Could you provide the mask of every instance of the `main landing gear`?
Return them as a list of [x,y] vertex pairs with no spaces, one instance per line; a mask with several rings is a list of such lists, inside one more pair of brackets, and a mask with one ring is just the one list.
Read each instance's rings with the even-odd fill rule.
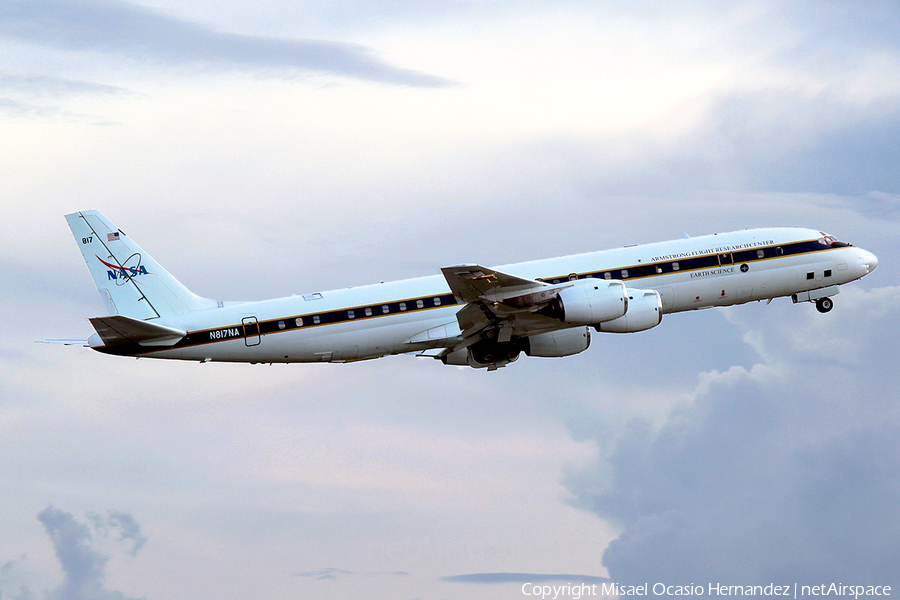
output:
[[821,313],[826,313],[833,309],[834,304],[833,300],[829,297],[823,297],[825,298],[820,298],[815,301],[816,306],[817,310]]

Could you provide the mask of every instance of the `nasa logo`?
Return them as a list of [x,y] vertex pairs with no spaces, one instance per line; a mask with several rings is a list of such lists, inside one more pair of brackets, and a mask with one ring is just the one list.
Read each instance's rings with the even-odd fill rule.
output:
[[140,255],[134,255],[127,260],[126,263],[131,261],[134,256],[137,256],[137,263],[131,266],[119,266],[108,263],[95,255],[96,257],[107,269],[108,280],[123,281],[141,275],[145,275],[149,274],[146,268],[140,264]]
[[746,264],[742,264],[740,268],[741,272],[745,273],[748,272],[749,268],[750,267]]

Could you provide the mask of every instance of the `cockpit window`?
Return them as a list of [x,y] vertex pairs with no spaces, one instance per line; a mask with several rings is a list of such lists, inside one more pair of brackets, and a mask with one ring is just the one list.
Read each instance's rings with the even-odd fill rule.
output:
[[820,244],[826,245],[834,248],[849,247],[853,245],[845,242],[843,242],[838,240],[834,237],[824,233],[825,232],[819,232],[823,237],[818,240]]

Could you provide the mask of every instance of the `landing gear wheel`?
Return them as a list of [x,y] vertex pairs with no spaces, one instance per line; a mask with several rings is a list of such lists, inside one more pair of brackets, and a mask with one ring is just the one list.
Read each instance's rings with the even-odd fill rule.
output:
[[832,298],[827,297],[816,300],[816,306],[817,310],[821,313],[827,313],[833,308],[834,304]]

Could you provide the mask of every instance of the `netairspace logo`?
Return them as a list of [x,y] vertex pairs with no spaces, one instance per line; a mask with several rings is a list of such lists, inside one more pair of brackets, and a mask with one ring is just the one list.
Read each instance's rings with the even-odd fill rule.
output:
[[522,595],[543,600],[579,600],[585,597],[614,597],[625,598],[633,596],[778,596],[791,598],[832,596],[841,597],[851,597],[857,600],[862,597],[890,597],[892,590],[891,586],[867,585],[845,585],[841,583],[835,583],[815,585],[804,585],[792,584],[782,585],[771,583],[767,585],[727,585],[712,583],[705,585],[668,585],[661,583],[634,585],[621,585],[614,583],[589,584],[541,585],[528,582],[521,587]]

